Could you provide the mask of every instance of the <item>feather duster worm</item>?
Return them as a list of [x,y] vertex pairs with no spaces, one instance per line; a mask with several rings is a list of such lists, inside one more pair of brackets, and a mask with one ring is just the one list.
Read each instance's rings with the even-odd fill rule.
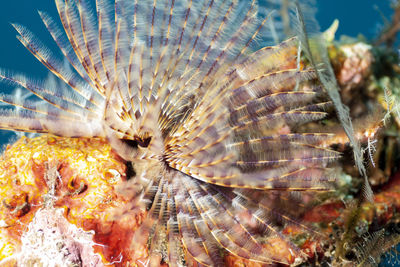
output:
[[19,109],[3,109],[0,115],[0,127],[4,129],[51,134],[66,137],[105,137],[120,157],[133,164],[135,175],[121,186],[120,193],[132,200],[121,212],[120,217],[132,208],[140,207],[147,210],[147,217],[133,235],[131,248],[148,244],[150,266],[158,266],[161,260],[174,267],[197,261],[198,265],[219,266],[223,265],[220,247],[239,257],[264,263],[292,263],[290,259],[281,259],[263,244],[268,237],[279,238],[295,255],[298,250],[274,225],[274,220],[298,224],[275,204],[270,190],[325,190],[330,188],[334,179],[326,165],[338,158],[339,154],[322,146],[322,141],[333,136],[328,133],[294,133],[293,126],[324,118],[327,114],[322,110],[331,103],[318,103],[314,100],[321,92],[315,69],[305,67],[298,59],[298,43],[295,37],[275,46],[254,50],[255,40],[262,32],[267,18],[260,19],[258,1],[216,0],[139,0],[96,1],[96,12],[92,11],[87,1],[55,0],[64,31],[59,30],[55,22],[47,14],[39,12],[43,22],[73,69],[67,68],[23,26],[14,25],[24,46],[59,79],[55,87],[47,87],[33,82],[23,76],[0,73],[2,79],[27,89],[43,102],[21,101],[9,95],[1,95],[0,100]]

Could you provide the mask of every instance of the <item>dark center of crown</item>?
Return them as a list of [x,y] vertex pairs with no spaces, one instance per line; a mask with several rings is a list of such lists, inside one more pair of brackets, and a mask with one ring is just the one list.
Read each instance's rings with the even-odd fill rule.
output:
[[148,147],[151,141],[152,137],[148,137],[144,138],[140,138],[136,139],[137,143],[138,146],[146,148],[147,147]]
[[138,148],[139,146],[144,148],[148,147],[151,141],[152,137],[148,137],[144,138],[138,137],[136,136],[133,140],[127,139],[122,139],[123,142],[127,145],[133,148]]

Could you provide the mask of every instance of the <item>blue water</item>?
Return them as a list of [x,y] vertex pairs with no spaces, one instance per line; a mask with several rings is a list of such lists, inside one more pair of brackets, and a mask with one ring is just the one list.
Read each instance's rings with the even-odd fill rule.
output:
[[[46,34],[45,28],[36,10],[42,10],[47,12],[57,19],[55,3],[51,0],[43,0],[39,1],[27,0],[14,0],[12,1],[1,1],[0,16],[0,30],[1,34],[0,51],[0,68],[5,68],[26,73],[35,77],[45,77],[46,73],[45,68],[33,58],[19,42],[15,37],[16,33],[9,23],[18,23],[27,26],[33,32],[39,36],[41,40],[52,48],[55,48],[54,43],[49,34]],[[374,7],[376,4],[390,19],[390,0],[317,0],[319,11],[317,17],[322,29],[328,28],[336,17],[340,20],[340,26],[338,31],[338,35],[346,34],[352,36],[357,36],[360,32],[368,38],[375,36],[379,27],[383,22],[379,14]],[[264,1],[260,0],[261,5]]]

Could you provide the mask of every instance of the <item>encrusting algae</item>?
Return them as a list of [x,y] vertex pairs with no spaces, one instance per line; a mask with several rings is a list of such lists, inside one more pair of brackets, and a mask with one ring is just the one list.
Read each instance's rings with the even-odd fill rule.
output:
[[[116,186],[126,179],[126,166],[123,160],[114,153],[104,139],[66,138],[43,136],[32,139],[23,138],[8,148],[5,152],[0,163],[1,184],[0,191],[2,202],[0,209],[2,227],[1,232],[1,252],[0,256],[3,262],[7,262],[7,257],[21,266],[20,260],[35,254],[34,251],[28,251],[21,245],[21,240],[33,223],[39,223],[33,219],[44,213],[53,215],[48,220],[55,220],[54,225],[47,225],[42,221],[42,225],[33,226],[37,229],[49,227],[52,231],[62,226],[63,218],[67,219],[70,224],[74,225],[87,232],[91,233],[90,244],[93,248],[93,255],[84,255],[79,245],[69,247],[69,252],[65,256],[64,262],[58,262],[64,267],[70,253],[80,255],[82,261],[77,265],[84,266],[96,258],[94,252],[98,253],[105,262],[122,261],[126,263],[130,261],[129,241],[133,233],[144,219],[145,212],[128,214],[116,222],[112,217],[116,210],[128,202],[117,191]],[[145,261],[148,255],[144,246],[141,251],[135,251],[136,259]],[[58,240],[53,241],[62,244],[75,237],[66,235]],[[47,238],[49,233],[43,232],[44,242],[52,242]],[[40,262],[45,258],[43,254],[43,259],[37,259],[37,263],[50,264],[51,262]],[[37,245],[31,249],[41,250],[39,239]],[[63,247],[59,247],[58,253],[62,253]],[[59,216],[58,220],[52,218]]]

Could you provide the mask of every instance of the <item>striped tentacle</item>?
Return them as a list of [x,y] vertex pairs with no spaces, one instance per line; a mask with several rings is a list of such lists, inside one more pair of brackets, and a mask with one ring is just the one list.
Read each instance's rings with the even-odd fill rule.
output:
[[317,163],[318,164],[328,163],[337,159],[340,155],[338,152],[321,147],[312,145],[292,142],[266,141],[258,143],[246,143],[239,148],[241,157],[239,159],[236,163],[241,168],[254,170],[265,167],[270,168],[278,167],[284,165],[301,163],[305,166],[309,166]]
[[[212,188],[224,199],[232,205],[226,205],[231,214],[236,214],[239,216],[236,216],[241,224],[248,228],[252,235],[262,235],[268,238],[277,237],[286,243],[289,251],[287,252],[295,256],[299,255],[300,249],[294,245],[290,239],[279,231],[279,229],[275,224],[276,222],[281,223],[287,223],[309,229],[311,233],[314,231],[307,226],[302,224],[295,218],[285,214],[285,209],[279,209],[279,207],[269,195],[261,191],[255,192],[246,191],[245,189],[234,189],[234,190],[213,186]],[[281,193],[276,197],[286,204],[290,203],[298,208],[293,201],[289,202]],[[269,205],[265,206],[259,204],[264,199],[270,200],[263,203],[269,203]]]
[[[0,78],[27,89],[43,101],[37,104],[29,100],[21,101],[16,97],[8,95],[2,95],[0,101],[8,104],[12,107],[19,107],[27,112],[21,113],[22,119],[17,123],[12,120],[17,118],[15,112],[5,110],[0,123],[0,127],[5,129],[34,132],[49,132],[56,135],[63,136],[83,136],[87,137],[94,136],[105,136],[101,130],[102,126],[101,114],[99,114],[99,108],[91,102],[79,96],[73,91],[68,91],[66,86],[62,83],[46,83],[42,85],[27,78],[21,75],[16,75],[1,73]],[[57,120],[61,120],[59,126],[57,126]],[[76,126],[69,127],[75,123]],[[81,128],[75,127],[79,124]],[[26,128],[23,124],[26,123]]]
[[268,114],[258,117],[254,117],[248,120],[240,121],[232,128],[237,136],[245,136],[253,132],[257,135],[261,135],[269,133],[277,132],[281,129],[285,129],[285,127],[297,125],[308,122],[323,119],[327,114],[326,112],[316,111],[301,111],[294,110],[290,111],[281,111],[270,114]]
[[[275,170],[271,169],[264,171],[251,173],[247,173],[242,176],[243,179],[247,179],[248,185],[244,188],[270,189],[281,190],[302,191],[307,190],[311,191],[332,190],[335,182],[335,175],[327,169],[322,167],[299,167],[296,163],[296,166],[290,165],[287,167]],[[235,180],[230,182],[235,183]]]
[[[167,199],[167,195],[165,193],[165,186],[163,185],[165,181],[164,181],[162,177],[159,181],[152,185],[154,193],[154,199],[152,200],[152,204],[145,219],[140,226],[135,232],[132,239],[131,248],[133,251],[137,251],[140,246],[147,243],[148,239],[152,237],[152,233],[154,235],[161,234],[161,231],[153,231],[151,230],[162,224],[159,223],[160,217],[162,217],[162,213],[164,210]],[[154,249],[157,247],[153,247],[153,253],[155,253]]]
[[194,202],[202,218],[211,232],[215,239],[219,244],[230,252],[240,257],[249,258],[256,261],[267,262],[275,261],[274,256],[269,251],[265,250],[258,240],[256,238],[249,230],[247,225],[243,224],[227,209],[231,204],[221,195],[213,190],[211,185],[205,184],[200,185],[198,181],[192,180],[184,185],[191,198]]
[[258,77],[264,74],[278,71],[297,68],[296,60],[297,58],[297,37],[293,37],[275,46],[268,46],[264,47],[249,55],[242,58],[237,65],[238,74],[243,81],[249,81],[253,77]]
[[[176,33],[182,37],[172,47],[177,47],[176,50],[181,52],[181,56],[176,56],[175,66],[171,69],[166,69],[165,74],[169,71],[166,81],[170,81],[169,93],[164,101],[165,105],[163,108],[163,112],[170,122],[176,120],[175,117],[182,117],[190,107],[187,100],[194,97],[193,90],[193,84],[203,75],[198,69],[192,70],[188,68],[193,64],[192,60],[199,58],[202,54],[194,55],[198,50],[199,40],[207,40],[207,36],[211,34],[217,35],[214,31],[215,26],[208,27],[208,34],[204,29],[206,25],[208,25],[209,21],[216,18],[215,13],[211,19],[210,16],[213,7],[220,9],[214,1],[210,1],[207,5],[202,6],[206,13],[203,18],[194,10],[190,9],[192,3],[190,2],[184,13],[186,13],[184,25],[179,33]],[[195,36],[196,31],[185,32],[186,25],[190,25],[192,24],[200,29]],[[176,80],[171,81],[172,75],[173,73]],[[180,48],[186,42],[185,48]],[[193,13],[193,16],[188,15]]]
[[36,39],[32,33],[24,27],[19,25],[13,24],[14,27],[20,35],[19,34],[18,38],[21,42],[36,58],[59,78],[72,88],[76,92],[82,97],[89,101],[93,102],[97,106],[101,106],[105,99],[100,95],[95,93],[88,90],[87,84],[81,81],[74,73],[63,67],[60,63],[55,60],[55,56],[42,44]]
[[[193,94],[195,88],[194,87],[198,80],[205,74],[200,71],[202,63],[208,58],[210,51],[216,49],[211,49],[216,41],[220,39],[221,32],[225,25],[227,19],[234,4],[228,5],[228,10],[224,11],[225,1],[219,6],[214,1],[210,1],[206,9],[206,13],[202,19],[198,18],[194,24],[200,28],[195,36],[196,31],[192,31],[184,51],[187,55],[185,59],[180,62],[185,63],[182,73],[175,82],[172,88],[172,97],[166,100],[169,104],[164,108],[165,112],[168,116],[173,117],[177,114],[181,113],[181,111],[177,109],[173,110],[173,108],[181,106],[187,106],[183,103],[189,103],[188,99],[196,97]],[[225,15],[222,19],[214,14],[214,10],[224,12],[226,12]],[[205,51],[199,46],[204,44],[199,44],[199,39],[206,43],[205,44],[210,43],[208,47]],[[192,66],[197,66],[196,68],[192,68]]]
[[[303,224],[300,219],[299,219],[310,206],[301,202],[302,201],[301,197],[305,197],[305,192],[295,192],[302,194],[293,195],[293,192],[283,191],[269,191],[268,193],[260,190],[256,191],[247,189],[235,189],[226,193],[226,189],[224,193],[234,200],[235,206],[239,206],[240,209],[249,210],[261,225],[261,231],[264,229],[272,235],[276,235],[286,242],[293,251],[299,252],[299,248],[295,246],[282,234],[278,232],[274,227],[274,222],[279,224],[292,225],[305,229],[309,232],[314,234],[316,238],[322,237],[325,235],[313,229],[311,226]],[[262,220],[264,217],[264,223]],[[269,226],[265,224],[270,224]]]
[[[100,81],[96,72],[92,58],[94,57],[89,54],[89,50],[95,50],[95,47],[91,47],[87,46],[87,40],[86,36],[92,34],[96,34],[92,32],[88,35],[86,31],[90,30],[88,25],[82,25],[80,16],[79,11],[78,4],[74,1],[70,1],[56,0],[56,4],[61,21],[70,43],[81,64],[84,68],[87,74],[90,78],[90,83],[99,93],[103,93],[104,91],[102,84],[102,81]],[[84,19],[82,22],[86,23]],[[93,42],[92,45],[96,45]]]
[[313,100],[316,95],[316,92],[284,92],[272,93],[259,98],[255,98],[251,100],[244,104],[234,108],[231,112],[230,117],[230,121],[232,125],[236,125],[240,122],[247,121],[255,117],[260,117],[269,113],[271,113],[277,109],[287,106],[291,107],[300,106],[308,103]]
[[231,138],[231,133],[224,127],[227,120],[227,116],[226,112],[213,112],[209,113],[205,112],[194,124],[188,124],[183,128],[176,131],[171,139],[167,139],[167,144],[166,148],[167,160],[171,166],[190,175],[205,181],[214,177],[228,177],[235,175],[236,171],[230,167],[237,156],[226,148],[227,141]]
[[204,231],[200,228],[203,226],[203,222],[200,220],[198,212],[191,198],[187,192],[181,192],[179,195],[175,196],[175,202],[177,206],[177,220],[180,233],[182,237],[182,243],[185,249],[191,257],[201,264],[208,266],[216,265],[212,257],[208,251],[213,252],[212,250],[208,249],[207,245],[208,241],[202,234]]
[[108,81],[106,74],[102,65],[101,57],[100,53],[99,44],[98,28],[96,19],[90,8],[85,0],[77,2],[77,5],[83,40],[84,42],[86,54],[85,53],[84,59],[91,67],[93,77],[96,77],[96,81],[99,83],[97,87],[101,94],[105,94],[104,87]]
[[181,192],[179,183],[183,181],[180,179],[174,179],[173,177],[169,179],[168,193],[167,212],[168,216],[166,226],[167,224],[167,233],[166,231],[168,248],[167,249],[168,257],[168,262],[170,266],[183,266],[183,260],[181,256],[184,254],[181,241],[182,239],[179,230],[179,226],[177,218],[177,205],[183,205],[185,202],[176,202],[175,199],[179,196]]
[[113,54],[115,41],[114,40],[114,35],[113,22],[109,15],[109,10],[113,10],[112,6],[109,5],[106,0],[96,0],[97,13],[98,27],[98,36],[99,52],[104,73],[105,73],[108,82],[112,82],[114,78],[114,61]]
[[285,91],[292,90],[297,82],[301,82],[308,81],[314,78],[316,78],[314,70],[303,70],[299,71],[295,69],[291,69],[287,70],[281,70],[274,72],[266,73],[252,79],[246,82],[239,87],[235,88],[232,92],[232,101],[233,105],[241,105],[252,99],[261,97],[270,94]]
[[247,12],[243,12],[243,10],[238,6],[235,11],[235,16],[234,14],[233,19],[240,22],[237,27],[230,27],[229,31],[232,31],[232,34],[229,39],[219,42],[222,49],[216,53],[214,57],[210,57],[210,62],[202,67],[206,70],[206,74],[200,84],[199,89],[206,83],[207,78],[211,77],[219,71],[221,66],[223,66],[228,62],[234,58],[235,58],[239,51],[245,44],[247,42],[246,38],[249,32],[254,32],[257,27],[259,22],[257,18],[257,10],[258,6],[257,1],[253,0],[247,9]]
[[233,147],[242,146],[247,142],[251,143],[254,142],[258,143],[259,142],[264,142],[264,140],[268,140],[280,142],[286,141],[287,142],[297,142],[305,144],[321,145],[324,144],[324,141],[333,137],[334,134],[330,133],[294,133],[280,134],[278,133],[273,135],[265,136],[258,138],[250,138],[245,140],[233,142],[229,144],[229,147]]
[[279,190],[302,191],[310,191],[331,190],[335,181],[335,176],[325,168],[309,167],[299,167],[298,165],[292,166],[294,165],[272,169],[262,170],[257,172],[245,173],[229,177],[229,179],[219,179],[219,177],[208,179],[206,182],[225,187],[268,190]]
[[78,73],[82,77],[87,81],[89,81],[89,78],[86,73],[84,69],[80,63],[74,51],[65,37],[64,32],[60,30],[52,18],[45,12],[39,10],[39,14],[44,24],[54,40],[62,52],[65,57]]
[[104,137],[102,124],[98,120],[92,121],[73,120],[69,119],[63,119],[58,116],[54,116],[47,114],[36,113],[29,110],[18,110],[16,111],[8,109],[2,109],[0,112],[0,116],[1,120],[0,127],[2,129],[28,132],[47,133],[51,133],[55,135],[69,137]]
[[45,84],[41,85],[41,84],[25,77],[21,75],[10,74],[2,73],[0,71],[0,79],[9,82],[14,85],[20,86],[28,90],[40,99],[55,107],[70,113],[75,114],[84,118],[92,116],[93,117],[98,117],[97,113],[98,109],[93,103],[84,99],[78,97],[72,92],[63,90],[66,88],[61,84],[51,84],[50,86]]
[[20,108],[38,113],[55,117],[59,117],[60,119],[64,119],[69,120],[67,119],[78,121],[82,119],[79,113],[77,114],[72,113],[59,108],[53,105],[48,105],[47,103],[25,99],[17,98],[12,95],[8,95],[0,94],[0,102],[11,105],[16,108]]

